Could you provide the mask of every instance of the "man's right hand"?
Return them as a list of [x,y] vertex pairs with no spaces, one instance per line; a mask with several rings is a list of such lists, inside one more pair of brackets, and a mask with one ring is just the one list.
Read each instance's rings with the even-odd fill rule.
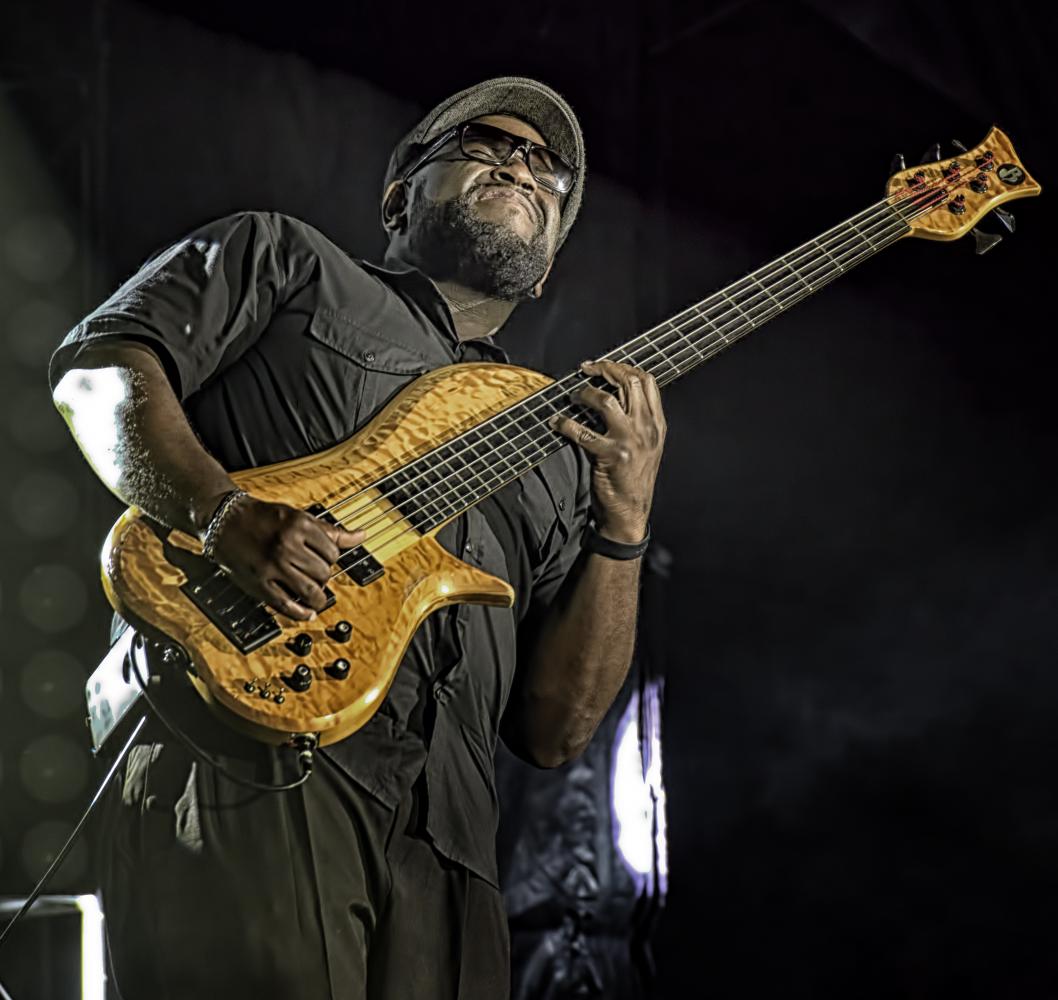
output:
[[259,599],[281,614],[299,621],[311,620],[327,604],[323,587],[335,572],[334,566],[343,552],[360,544],[366,536],[363,530],[350,532],[288,505],[245,496],[235,501],[234,506],[225,516],[214,543],[214,560],[225,569],[236,584],[248,594]]

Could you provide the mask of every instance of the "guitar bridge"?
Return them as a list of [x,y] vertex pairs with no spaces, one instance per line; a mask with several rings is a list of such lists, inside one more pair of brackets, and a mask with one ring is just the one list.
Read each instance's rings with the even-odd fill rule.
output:
[[[337,566],[358,585],[363,587],[384,575],[384,566],[362,545],[346,551],[337,562]],[[322,505],[317,503],[307,508],[306,512],[332,525],[341,526],[337,518]]]

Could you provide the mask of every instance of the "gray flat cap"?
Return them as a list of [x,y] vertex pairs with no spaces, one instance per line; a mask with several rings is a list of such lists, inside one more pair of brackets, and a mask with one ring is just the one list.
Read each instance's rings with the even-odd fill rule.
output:
[[521,77],[503,77],[485,81],[453,95],[431,110],[396,146],[391,156],[385,178],[386,187],[425,145],[452,126],[487,114],[508,114],[524,120],[539,131],[547,143],[577,167],[577,175],[573,186],[565,197],[561,211],[558,245],[563,243],[577,215],[581,202],[586,170],[583,136],[577,119],[567,102],[554,90],[541,82]]

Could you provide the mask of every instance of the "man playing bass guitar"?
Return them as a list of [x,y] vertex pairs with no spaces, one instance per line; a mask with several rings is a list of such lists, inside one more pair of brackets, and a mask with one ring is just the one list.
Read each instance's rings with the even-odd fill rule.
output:
[[[594,427],[562,415],[552,427],[573,442],[442,529],[437,538],[448,551],[512,584],[514,608],[458,604],[431,615],[415,634],[384,703],[361,730],[322,751],[311,778],[289,792],[252,792],[203,765],[154,718],[131,756],[103,817],[101,883],[116,982],[126,1000],[197,996],[496,1000],[509,992],[508,932],[496,875],[493,757],[498,734],[523,760],[554,767],[581,753],[621,686],[632,654],[640,563],[666,427],[654,378],[636,367],[605,361],[585,369],[613,388],[583,387],[576,400],[599,415]],[[66,336],[50,366],[55,399],[87,460],[111,492],[159,523],[195,536],[241,589],[289,621],[309,621],[325,607],[324,588],[340,553],[365,538],[290,506],[239,491],[229,473],[317,453],[351,436],[417,375],[446,364],[508,361],[493,337],[520,301],[541,296],[555,256],[577,216],[585,179],[584,146],[574,113],[556,92],[533,80],[504,77],[455,94],[428,114],[393,150],[381,204],[388,249],[382,266],[353,259],[307,223],[276,213],[244,212],[207,224],[159,254]],[[291,751],[247,739],[214,719],[188,685],[164,676],[155,698],[228,771],[277,785],[291,777]]]

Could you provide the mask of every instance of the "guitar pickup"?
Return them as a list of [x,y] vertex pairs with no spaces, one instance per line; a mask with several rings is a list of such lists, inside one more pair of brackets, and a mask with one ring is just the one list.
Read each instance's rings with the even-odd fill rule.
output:
[[183,571],[187,579],[179,589],[211,623],[215,625],[232,645],[244,655],[254,651],[279,636],[281,630],[273,615],[260,602],[237,587],[226,574],[214,564],[182,548],[176,547],[166,538],[162,541],[164,556],[171,565]]
[[281,634],[280,626],[265,607],[239,589],[221,572],[213,571],[189,579],[180,589],[243,655],[256,650]]
[[[349,550],[342,555],[337,562],[338,567],[359,586],[365,586],[384,575],[384,566],[362,545]],[[321,504],[316,503],[306,508],[306,512],[333,525],[341,526],[337,518]],[[333,597],[328,598],[333,603]]]

